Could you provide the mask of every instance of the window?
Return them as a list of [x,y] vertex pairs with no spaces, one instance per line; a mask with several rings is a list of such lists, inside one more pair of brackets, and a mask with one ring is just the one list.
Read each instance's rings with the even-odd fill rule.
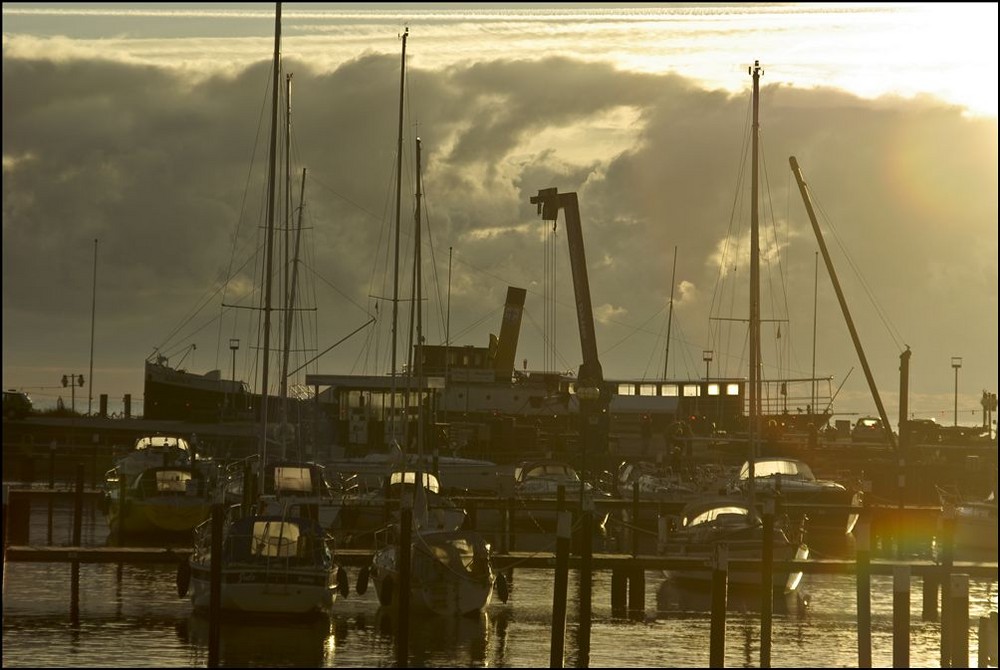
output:
[[730,396],[735,396],[739,395],[739,384],[731,383],[726,385],[726,394]]
[[657,393],[656,385],[651,383],[644,383],[640,385],[639,391],[639,395],[644,396],[655,396]]
[[707,394],[710,396],[720,396],[720,385],[717,383],[708,383],[708,390]]
[[663,384],[661,387],[661,396],[670,397],[677,397],[679,394],[678,386],[675,384]]

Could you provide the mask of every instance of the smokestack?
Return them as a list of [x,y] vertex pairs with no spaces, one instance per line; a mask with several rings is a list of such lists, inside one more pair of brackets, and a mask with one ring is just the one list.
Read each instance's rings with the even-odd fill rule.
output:
[[513,287],[508,287],[506,302],[499,337],[493,362],[496,381],[504,381],[512,378],[524,304],[526,296],[526,289]]

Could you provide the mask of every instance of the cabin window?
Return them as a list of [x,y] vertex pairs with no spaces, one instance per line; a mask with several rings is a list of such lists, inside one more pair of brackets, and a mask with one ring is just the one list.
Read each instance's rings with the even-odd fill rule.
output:
[[730,396],[739,396],[739,384],[731,383],[726,385],[726,394]]
[[708,396],[720,396],[720,385],[717,383],[709,383],[707,389],[708,387]]
[[618,383],[618,389],[617,394],[621,396],[629,396],[634,395],[633,385],[630,383]]
[[655,396],[657,392],[656,385],[651,383],[642,383],[639,388],[639,395],[644,396]]
[[677,397],[679,394],[678,390],[678,386],[674,384],[662,384],[660,392],[661,396],[670,397]]
[[684,384],[683,387],[683,397],[695,397],[701,395],[701,389],[700,385],[694,384]]
[[296,556],[299,551],[300,527],[293,523],[277,521],[258,521],[253,524],[252,539],[252,553],[259,556],[288,558]]

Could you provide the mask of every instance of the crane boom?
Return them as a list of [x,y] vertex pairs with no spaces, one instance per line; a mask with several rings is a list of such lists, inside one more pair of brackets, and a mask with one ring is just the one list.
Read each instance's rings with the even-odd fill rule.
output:
[[531,197],[530,202],[537,205],[538,212],[544,221],[556,221],[560,208],[564,211],[580,338],[582,359],[577,378],[576,394],[580,403],[581,423],[581,436],[585,450],[591,453],[606,454],[608,445],[608,418],[609,392],[605,385],[597,348],[594,319],[587,270],[578,199],[576,192],[559,194],[557,187],[539,190],[537,196]]

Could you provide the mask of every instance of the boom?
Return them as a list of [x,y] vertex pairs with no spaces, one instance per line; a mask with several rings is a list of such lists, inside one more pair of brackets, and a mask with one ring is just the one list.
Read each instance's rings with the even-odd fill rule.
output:
[[605,385],[597,349],[594,320],[589,285],[577,193],[559,193],[555,187],[539,191],[537,196],[531,197],[530,202],[536,206],[544,221],[556,221],[560,208],[564,211],[580,338],[582,359],[577,378],[576,394],[580,403],[581,423],[581,436],[584,448],[591,453],[606,454],[608,445],[608,417],[609,393]]

